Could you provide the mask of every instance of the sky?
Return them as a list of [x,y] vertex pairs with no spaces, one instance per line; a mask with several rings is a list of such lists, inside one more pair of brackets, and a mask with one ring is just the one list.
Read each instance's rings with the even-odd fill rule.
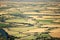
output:
[[60,0],[0,0],[1,1],[8,1],[19,2],[60,2]]

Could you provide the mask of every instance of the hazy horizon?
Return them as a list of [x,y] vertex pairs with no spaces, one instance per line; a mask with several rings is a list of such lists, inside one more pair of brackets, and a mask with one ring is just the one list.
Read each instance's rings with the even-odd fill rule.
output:
[[1,1],[7,1],[18,2],[60,2],[60,0],[0,0]]

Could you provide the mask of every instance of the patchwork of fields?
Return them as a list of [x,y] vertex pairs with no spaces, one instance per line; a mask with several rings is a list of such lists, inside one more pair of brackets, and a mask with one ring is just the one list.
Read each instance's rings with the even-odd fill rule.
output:
[[59,35],[60,31],[60,2],[1,2],[0,5],[0,29],[1,29],[5,30],[8,34],[9,35],[10,35],[8,39],[9,40],[13,40],[11,39],[18,40],[60,40],[60,33]]

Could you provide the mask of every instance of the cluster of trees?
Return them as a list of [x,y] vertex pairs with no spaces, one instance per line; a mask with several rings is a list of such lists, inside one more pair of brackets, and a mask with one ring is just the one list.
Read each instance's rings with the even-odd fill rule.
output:
[[55,38],[51,36],[50,36],[48,32],[45,32],[41,33],[35,33],[36,38],[33,40],[60,40],[60,38]]
[[5,22],[5,16],[4,15],[0,15],[0,22]]

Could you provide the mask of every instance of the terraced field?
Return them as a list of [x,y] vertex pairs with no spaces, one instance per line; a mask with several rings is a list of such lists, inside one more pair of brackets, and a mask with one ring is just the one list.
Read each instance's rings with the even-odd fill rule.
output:
[[59,35],[60,31],[60,2],[37,2],[39,3],[35,2],[6,2],[8,3],[4,2],[0,2],[2,3],[4,3],[0,5],[0,29],[6,30],[5,31],[8,35],[10,37],[6,39],[10,40],[60,40],[60,33]]

